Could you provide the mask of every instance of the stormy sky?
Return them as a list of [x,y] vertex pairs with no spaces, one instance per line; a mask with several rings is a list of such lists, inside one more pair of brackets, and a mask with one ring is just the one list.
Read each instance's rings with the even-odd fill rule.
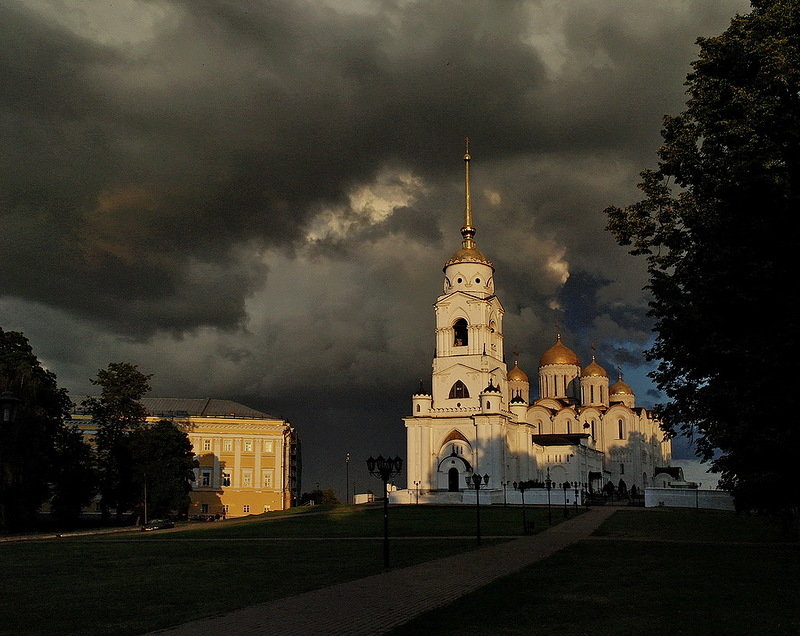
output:
[[463,220],[463,138],[471,137],[473,204],[478,246],[495,262],[498,294],[505,307],[506,356],[534,376],[539,356],[559,331],[586,363],[593,349],[614,380],[618,364],[644,406],[659,402],[641,354],[652,338],[642,261],[628,255],[605,230],[604,207],[635,202],[639,170],[655,165],[662,116],[682,111],[685,79],[699,36],[717,35],[749,5],[742,0],[390,1],[3,0],[0,17],[0,327],[25,332],[40,359],[74,397],[91,391],[88,379],[111,361],[131,361],[153,376],[153,396],[229,398],[291,420],[303,439],[304,487],[344,488],[344,455],[352,453],[351,480],[359,491],[379,485],[362,467],[368,454],[404,454],[404,424],[419,378],[429,378],[434,339],[432,305],[441,290],[442,265],[459,245]]

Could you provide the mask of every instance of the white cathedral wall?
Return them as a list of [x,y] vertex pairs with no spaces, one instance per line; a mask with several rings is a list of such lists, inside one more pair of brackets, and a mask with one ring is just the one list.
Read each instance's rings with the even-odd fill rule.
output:
[[454,442],[463,448],[463,455],[469,462],[473,470],[490,476],[490,488],[502,488],[502,482],[520,481],[537,478],[537,463],[532,444],[530,427],[512,422],[506,414],[486,414],[473,416],[406,418],[407,438],[407,476],[409,488],[415,488],[418,480],[422,490],[446,490],[448,486],[447,469],[454,467],[459,468],[459,487],[462,491],[465,487],[463,466],[458,462],[442,467],[442,461],[447,459],[452,450],[453,441],[444,442],[456,430],[467,439],[466,443]]

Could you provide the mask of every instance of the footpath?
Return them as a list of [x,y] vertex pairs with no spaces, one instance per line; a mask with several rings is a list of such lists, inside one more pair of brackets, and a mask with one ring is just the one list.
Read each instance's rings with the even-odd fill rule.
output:
[[617,509],[608,506],[595,508],[533,536],[517,538],[510,541],[336,585],[198,620],[153,633],[162,636],[249,635],[312,636],[369,636],[385,633],[425,612],[440,607],[501,577],[511,574],[588,536]]

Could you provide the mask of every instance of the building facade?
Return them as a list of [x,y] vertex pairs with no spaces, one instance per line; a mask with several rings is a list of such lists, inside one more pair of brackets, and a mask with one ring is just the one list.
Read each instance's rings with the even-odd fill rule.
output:
[[[229,400],[173,398],[143,398],[141,402],[148,412],[148,421],[170,420],[187,433],[191,441],[198,464],[191,493],[190,516],[209,515],[231,518],[289,508],[297,501],[300,485],[300,441],[296,430],[289,422]],[[73,416],[88,436],[93,436],[91,418],[77,410]]]
[[[407,435],[407,485],[424,501],[458,500],[456,493],[464,493],[472,474],[489,475],[488,489],[505,490],[514,482],[539,481],[597,491],[610,482],[640,489],[653,484],[655,475],[669,465],[671,446],[650,411],[637,405],[632,389],[620,379],[611,385],[607,372],[593,359],[584,368],[577,355],[558,338],[540,357],[536,387],[538,398],[534,398],[529,376],[515,363],[509,371],[504,358],[503,306],[495,292],[495,266],[477,247],[472,217],[470,183],[470,153],[465,153],[465,215],[460,248],[444,263],[443,291],[435,303],[435,344],[430,393],[422,386],[412,398],[412,415],[404,419]],[[393,498],[397,501],[410,501],[402,492]]]

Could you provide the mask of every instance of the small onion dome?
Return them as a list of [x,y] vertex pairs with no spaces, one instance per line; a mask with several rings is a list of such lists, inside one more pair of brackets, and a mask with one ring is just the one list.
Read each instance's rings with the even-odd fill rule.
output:
[[609,387],[609,395],[634,395],[632,388],[620,379]]
[[493,381],[490,377],[490,381],[489,384],[483,391],[483,393],[498,393],[500,392],[500,388],[494,385],[493,386]]
[[521,391],[517,391],[514,397],[510,400],[510,404],[526,404],[525,399],[521,396]]
[[529,379],[527,374],[519,368],[517,360],[514,365],[514,366],[507,374],[507,381],[523,382],[528,383]]
[[608,377],[607,372],[600,365],[596,363],[594,356],[592,358],[592,362],[583,369],[581,373],[581,377]]
[[462,247],[461,249],[457,250],[445,264],[445,268],[456,263],[471,262],[481,263],[493,268],[493,264],[480,250],[475,247],[470,247],[466,248]]
[[556,342],[553,346],[543,353],[539,362],[539,367],[556,364],[567,364],[580,366],[580,362],[576,354],[569,348],[562,344],[561,339],[559,334]]

